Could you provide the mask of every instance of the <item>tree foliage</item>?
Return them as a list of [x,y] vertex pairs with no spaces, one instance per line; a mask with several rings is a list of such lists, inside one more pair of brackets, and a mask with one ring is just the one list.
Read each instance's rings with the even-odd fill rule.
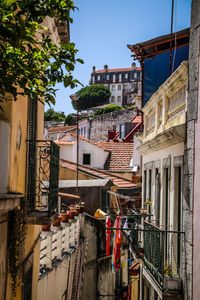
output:
[[66,117],[65,113],[63,112],[58,112],[54,111],[54,109],[53,108],[49,108],[44,114],[44,120],[47,121],[64,121]]
[[67,115],[67,116],[65,120],[65,125],[70,125],[68,126],[75,125],[76,124],[76,120],[77,120],[76,116],[72,115],[74,114],[71,114]]
[[104,108],[99,109],[94,115],[95,116],[96,116],[108,113],[115,111],[121,110],[124,109],[120,106],[113,104],[111,104],[109,105]]
[[[48,29],[43,26],[44,19],[49,17],[54,19],[56,23],[73,22],[69,15],[71,10],[75,9],[73,1],[67,0],[1,0],[0,3],[0,92],[0,101],[3,102],[8,95],[17,101],[17,94],[30,96],[33,99],[37,99],[55,104],[56,83],[63,82],[65,87],[69,86],[73,89],[79,82],[73,78],[70,72],[73,71],[77,62],[83,63],[82,59],[76,59],[75,55],[78,51],[73,43],[61,44],[63,43],[55,44],[48,33]],[[66,69],[67,73],[62,69]]]
[[[110,95],[111,95],[110,91],[108,88],[101,84],[96,84],[98,85],[87,86],[81,89],[77,92],[78,97],[79,110],[82,110],[101,105],[106,104],[108,103]],[[77,107],[77,102],[73,101],[72,100],[72,105],[75,110]]]

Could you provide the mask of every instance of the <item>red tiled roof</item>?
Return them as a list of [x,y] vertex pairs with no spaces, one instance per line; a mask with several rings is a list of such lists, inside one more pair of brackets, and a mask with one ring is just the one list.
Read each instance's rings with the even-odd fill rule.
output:
[[132,169],[130,166],[130,162],[133,155],[133,143],[128,143],[104,142],[98,142],[97,144],[104,147],[106,149],[110,151],[110,155],[109,155],[105,164],[105,170],[114,170],[112,171],[122,170],[131,171]]
[[[93,168],[78,164],[78,167],[80,171],[82,171],[81,170],[91,174],[92,175],[96,177],[100,177],[107,178],[113,181],[113,183],[119,187],[120,188],[130,188],[137,187],[138,185],[133,183],[129,180],[112,174],[110,174],[105,171],[98,170]],[[66,167],[73,170],[76,170],[77,166],[77,164],[72,162],[61,159],[60,160],[60,165],[64,167]]]
[[[134,116],[132,120],[131,119],[130,123],[139,123],[124,137],[123,142],[128,142],[132,141],[133,137],[133,135],[140,127],[142,123],[142,116]],[[116,132],[116,134],[114,138],[113,139],[114,142],[117,142],[119,139],[119,132]]]
[[142,117],[143,116],[137,115],[131,120],[131,123],[138,123],[142,121]]
[[[93,145],[98,147],[104,150],[104,151],[108,151],[107,149],[102,146],[97,144],[98,143],[95,143],[92,141],[79,135],[79,139],[90,143],[93,144]],[[72,133],[68,133],[65,135],[60,139],[59,140],[59,141],[64,142],[65,142],[67,137],[70,136],[76,137],[77,139],[77,135]]]
[[[132,71],[135,69],[131,68],[120,68],[116,69],[109,69],[108,68],[107,73],[112,72],[119,72],[128,71]],[[102,70],[97,70],[93,73],[103,73],[106,71]],[[136,67],[135,71],[136,70],[141,70],[141,67]]]
[[61,126],[53,127],[48,129],[48,133],[51,132],[49,133],[54,132],[66,132],[71,130],[76,129],[76,125],[72,125],[74,126]]

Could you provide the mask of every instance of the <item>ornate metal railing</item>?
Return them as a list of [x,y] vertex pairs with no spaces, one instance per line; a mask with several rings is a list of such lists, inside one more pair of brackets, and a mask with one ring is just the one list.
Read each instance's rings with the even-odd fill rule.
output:
[[29,140],[28,143],[28,167],[27,190],[27,213],[36,212],[47,212],[50,216],[58,210],[58,191],[59,169],[59,148],[53,141],[35,140],[37,141]]
[[169,280],[177,279],[180,275],[181,261],[181,257],[183,257],[183,240],[184,236],[183,232],[173,231],[167,230],[163,230],[145,221],[144,222],[143,240],[144,256],[144,263],[147,268],[159,284],[164,288],[164,283],[165,279],[171,279]]

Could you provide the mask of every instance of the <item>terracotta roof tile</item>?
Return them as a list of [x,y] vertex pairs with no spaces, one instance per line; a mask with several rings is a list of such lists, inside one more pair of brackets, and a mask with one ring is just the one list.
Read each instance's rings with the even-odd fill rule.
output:
[[132,169],[130,166],[130,162],[133,155],[133,143],[128,143],[118,142],[120,143],[114,142],[99,142],[96,144],[103,147],[109,151],[110,151],[110,153],[105,164],[105,170],[114,170],[112,171],[122,170],[131,171]]
[[[117,72],[130,71],[134,71],[134,69],[132,68],[118,68],[116,69],[108,69],[107,73],[112,72]],[[106,71],[102,70],[95,70],[97,71],[93,73],[103,73]],[[141,67],[136,67],[135,71],[136,70],[141,70]]]
[[76,125],[72,125],[74,126],[61,126],[53,127],[48,129],[48,133],[55,132],[66,132],[71,130],[76,129]]
[[[98,147],[104,150],[105,151],[109,151],[101,145],[99,145],[96,143],[95,143],[92,141],[79,135],[79,139],[87,142],[93,144],[93,145]],[[72,136],[77,138],[77,135],[72,133],[68,133],[65,135],[60,139],[59,140],[59,141],[64,142],[64,141],[68,141],[67,138],[67,137]]]
[[142,116],[140,115],[136,115],[131,121],[131,123],[140,123],[142,120]]
[[[94,176],[98,177],[98,176],[112,180],[114,184],[118,186],[120,188],[130,188],[137,187],[138,185],[133,183],[129,180],[112,174],[110,174],[105,171],[99,170],[89,167],[84,166],[79,164],[78,166],[79,170],[82,170],[87,172]],[[74,170],[76,170],[77,166],[77,164],[72,162],[61,159],[60,160],[60,165],[68,168]]]

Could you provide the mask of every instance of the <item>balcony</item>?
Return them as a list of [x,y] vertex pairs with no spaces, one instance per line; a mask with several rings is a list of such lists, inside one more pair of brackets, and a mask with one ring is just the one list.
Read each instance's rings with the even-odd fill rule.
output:
[[144,153],[151,152],[153,148],[154,150],[158,150],[177,143],[184,141],[185,137],[185,129],[186,115],[187,105],[186,107],[187,99],[187,85],[188,63],[183,61],[180,66],[160,87],[152,96],[143,108],[143,112],[144,128],[143,134],[140,138],[142,143],[138,148],[141,154]]
[[161,230],[161,229],[145,221],[144,222],[143,242],[144,256],[143,260],[144,262],[144,268],[153,280],[155,280],[163,292],[166,291],[174,293],[179,292],[181,288],[181,278],[180,280],[181,272],[181,259],[183,256],[182,249],[183,251],[183,240],[184,236],[182,232]]
[[58,191],[59,169],[59,147],[52,141],[48,141],[38,140],[34,141],[30,140],[28,143],[28,150],[29,154],[28,161],[27,193],[27,213],[28,223],[35,224],[47,224],[52,223],[53,219],[57,217],[58,209]]

